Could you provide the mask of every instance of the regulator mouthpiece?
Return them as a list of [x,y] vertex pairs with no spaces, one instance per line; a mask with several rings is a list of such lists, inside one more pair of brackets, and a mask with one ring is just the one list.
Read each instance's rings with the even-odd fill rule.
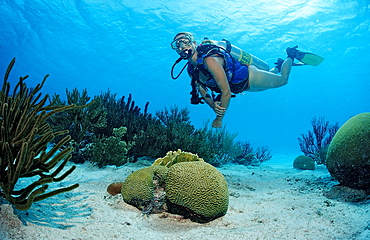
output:
[[187,49],[180,52],[180,58],[183,59],[187,60],[187,59],[191,58],[192,54],[192,49]]

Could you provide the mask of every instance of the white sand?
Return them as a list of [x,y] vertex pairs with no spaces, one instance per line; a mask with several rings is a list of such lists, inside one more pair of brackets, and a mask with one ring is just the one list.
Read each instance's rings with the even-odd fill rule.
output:
[[34,204],[30,210],[23,212],[17,211],[15,215],[12,208],[9,204],[0,204],[0,239],[8,240],[15,239],[35,240],[48,239],[88,240],[97,239],[226,239],[370,239],[370,204],[357,204],[328,199],[322,194],[338,183],[332,180],[325,167],[319,166],[315,171],[300,171],[292,168],[292,162],[295,156],[277,156],[260,167],[249,167],[237,165],[227,165],[219,169],[225,176],[229,185],[230,199],[229,210],[225,216],[205,224],[198,224],[174,215],[164,213],[145,216],[137,209],[123,202],[120,195],[112,197],[106,193],[106,188],[110,183],[124,180],[129,173],[143,167],[142,162],[135,164],[128,164],[120,168],[110,167],[99,169],[88,164],[79,165],[76,171],[59,185],[55,183],[54,187],[68,186],[76,182],[80,182],[80,187],[73,191],[55,196]]

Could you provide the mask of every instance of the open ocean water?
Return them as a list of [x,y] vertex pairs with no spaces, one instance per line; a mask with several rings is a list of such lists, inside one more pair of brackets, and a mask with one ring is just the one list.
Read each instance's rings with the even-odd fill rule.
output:
[[[17,61],[10,78],[13,87],[21,75],[31,75],[27,80],[28,87],[41,82],[46,73],[50,75],[42,91],[51,95],[55,93],[65,97],[65,89],[87,89],[90,98],[108,90],[118,97],[132,95],[137,105],[143,109],[146,102],[150,102],[149,109],[151,113],[173,106],[189,108],[192,123],[197,127],[202,127],[204,122],[214,118],[214,113],[207,105],[190,105],[190,79],[185,72],[176,80],[171,79],[170,70],[178,55],[171,48],[170,44],[174,35],[181,31],[191,31],[199,43],[205,36],[215,40],[228,39],[233,44],[266,61],[271,67],[278,57],[286,58],[285,48],[298,45],[300,50],[312,52],[325,57],[325,61],[318,66],[293,67],[288,85],[279,88],[256,93],[247,93],[232,99],[224,121],[230,133],[238,132],[238,140],[249,141],[253,147],[268,146],[276,154],[300,153],[297,137],[311,129],[311,118],[323,117],[331,123],[337,122],[341,125],[351,117],[360,113],[370,111],[370,2],[366,0],[302,0],[212,1],[144,0],[138,1],[124,0],[0,0],[0,76],[2,77],[11,59],[16,56]],[[181,62],[175,70],[180,71]]]

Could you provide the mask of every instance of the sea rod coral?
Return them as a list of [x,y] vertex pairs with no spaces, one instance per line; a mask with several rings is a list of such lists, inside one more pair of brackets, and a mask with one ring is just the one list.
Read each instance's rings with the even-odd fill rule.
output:
[[[33,202],[39,201],[63,192],[72,190],[78,187],[78,183],[68,187],[61,188],[45,193],[48,187],[47,183],[57,182],[61,181],[75,170],[75,165],[58,177],[71,156],[72,148],[67,148],[58,152],[61,146],[70,140],[70,136],[66,136],[55,145],[50,151],[46,151],[48,143],[50,143],[55,136],[66,134],[67,131],[54,132],[46,120],[55,113],[76,107],[72,105],[61,107],[54,107],[45,105],[49,95],[42,96],[40,91],[48,75],[45,76],[44,80],[33,89],[27,88],[24,80],[29,76],[21,77],[14,89],[12,93],[10,90],[10,83],[7,81],[11,70],[15,62],[13,58],[5,74],[4,80],[0,94],[0,190],[0,196],[2,196],[19,210],[26,210],[30,208]],[[40,177],[29,185],[20,189],[16,185],[20,178],[27,178],[33,180],[36,176]]]

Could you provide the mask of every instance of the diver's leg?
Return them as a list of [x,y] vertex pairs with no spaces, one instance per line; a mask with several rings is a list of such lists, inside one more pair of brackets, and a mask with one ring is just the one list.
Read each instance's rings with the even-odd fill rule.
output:
[[247,91],[260,91],[272,88],[275,88],[280,87],[286,84],[287,84],[292,65],[293,60],[291,58],[287,58],[283,63],[281,69],[281,75],[274,74],[274,73],[261,70],[260,70],[253,66],[249,66],[249,87]]
[[277,67],[273,67],[272,70],[271,68],[269,72],[276,74],[280,73],[279,72],[279,69]]
[[283,63],[281,67],[281,76],[285,78],[286,78],[286,83],[287,83],[291,70],[293,63],[293,59],[291,58],[287,58]]

